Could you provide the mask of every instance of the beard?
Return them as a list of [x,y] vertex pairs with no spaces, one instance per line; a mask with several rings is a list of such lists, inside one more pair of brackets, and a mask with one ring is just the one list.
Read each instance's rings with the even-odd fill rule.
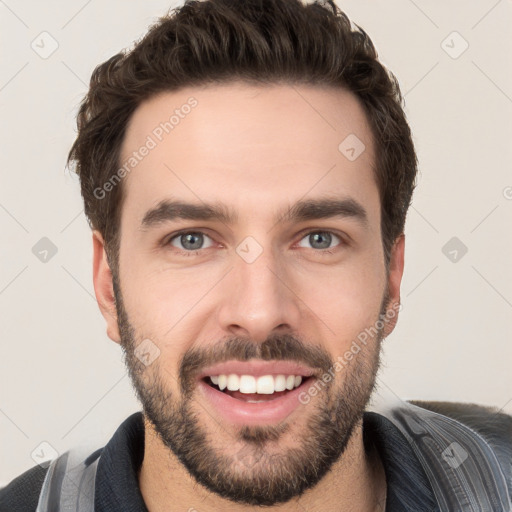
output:
[[[198,416],[198,411],[206,411],[196,399],[198,373],[207,366],[228,360],[293,360],[319,370],[322,376],[333,370],[335,362],[327,352],[288,334],[272,335],[259,345],[247,338],[234,337],[212,347],[198,347],[190,349],[180,357],[177,376],[162,368],[159,357],[147,367],[137,356],[136,349],[142,338],[138,339],[124,306],[117,277],[113,274],[113,284],[122,347],[125,354],[125,362],[145,417],[152,425],[163,443],[197,481],[209,491],[235,503],[257,506],[270,506],[290,501],[316,485],[342,456],[356,427],[362,420],[364,412],[373,392],[380,363],[380,345],[383,338],[382,329],[378,329],[373,343],[364,346],[342,370],[344,378],[341,384],[336,385],[338,379],[323,380],[323,388],[318,391],[316,404],[305,405],[303,416],[307,415],[306,425],[298,435],[292,436],[295,445],[287,448],[277,445],[295,426],[293,422],[283,422],[277,425],[243,426],[238,429],[234,439],[232,432],[224,450],[218,446],[220,441],[217,432],[225,429],[210,415],[212,429],[207,429]],[[380,318],[384,315],[388,302],[387,289],[381,304]],[[171,391],[169,383],[172,379],[177,381],[179,392]],[[233,454],[235,443],[243,447]]]

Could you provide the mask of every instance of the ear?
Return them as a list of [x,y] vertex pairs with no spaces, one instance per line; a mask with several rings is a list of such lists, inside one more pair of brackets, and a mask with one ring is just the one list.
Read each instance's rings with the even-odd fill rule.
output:
[[117,312],[115,304],[115,298],[113,290],[112,273],[107,258],[103,237],[99,231],[93,230],[93,278],[95,294],[100,310],[107,323],[107,336],[117,343],[121,343],[117,320]]
[[395,328],[398,318],[400,302],[400,288],[404,267],[405,235],[403,233],[395,240],[390,257],[388,283],[389,301],[387,306],[383,336],[387,337]]

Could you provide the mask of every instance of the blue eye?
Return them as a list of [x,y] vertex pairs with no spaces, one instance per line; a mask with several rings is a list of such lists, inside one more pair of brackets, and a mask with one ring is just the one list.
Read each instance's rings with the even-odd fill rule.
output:
[[[193,232],[191,231],[178,234],[171,238],[167,243],[183,251],[195,251],[206,248],[211,247],[212,243],[204,247],[205,238],[211,240],[208,236],[201,232]],[[176,245],[177,242],[181,245]]]
[[[195,256],[200,255],[202,250],[210,248],[214,245],[213,239],[203,232],[199,231],[186,231],[175,234],[162,243],[165,246],[171,246],[176,248],[178,254],[185,256]],[[330,231],[316,230],[308,232],[304,235],[297,246],[315,250],[315,253],[322,255],[325,254],[333,254],[340,245],[344,245],[345,241],[338,235]]]
[[312,249],[317,249],[322,251],[331,252],[325,250],[332,249],[331,243],[336,239],[340,242],[342,241],[340,237],[328,231],[311,231],[303,238],[299,244],[299,246],[303,247],[305,246],[301,243],[305,240],[310,244]]

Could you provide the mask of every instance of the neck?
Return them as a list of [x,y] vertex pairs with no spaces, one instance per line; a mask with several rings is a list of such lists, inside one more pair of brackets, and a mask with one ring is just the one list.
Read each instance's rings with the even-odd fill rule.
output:
[[[362,433],[362,421],[354,430],[344,453],[320,482],[313,488],[306,491],[302,496],[287,503],[267,508],[276,512],[295,512],[303,509],[312,512],[381,512],[385,510],[386,492],[386,479],[383,465],[375,448],[365,452]],[[223,511],[252,512],[261,508],[232,502],[209,491],[197,482],[169,449],[163,443],[151,424],[145,417],[145,450],[144,459],[138,476],[140,489],[149,512],[163,512],[169,510],[169,503],[173,504],[172,510],[211,512]]]

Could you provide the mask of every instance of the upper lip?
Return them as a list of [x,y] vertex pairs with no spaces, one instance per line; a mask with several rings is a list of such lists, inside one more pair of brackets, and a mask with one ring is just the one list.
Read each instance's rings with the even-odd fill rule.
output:
[[307,377],[314,375],[314,370],[295,361],[245,361],[245,362],[233,360],[220,363],[209,367],[199,373],[198,380],[208,376],[217,376],[221,374],[251,375],[258,377],[265,375],[278,375],[282,374],[286,376],[291,375]]

